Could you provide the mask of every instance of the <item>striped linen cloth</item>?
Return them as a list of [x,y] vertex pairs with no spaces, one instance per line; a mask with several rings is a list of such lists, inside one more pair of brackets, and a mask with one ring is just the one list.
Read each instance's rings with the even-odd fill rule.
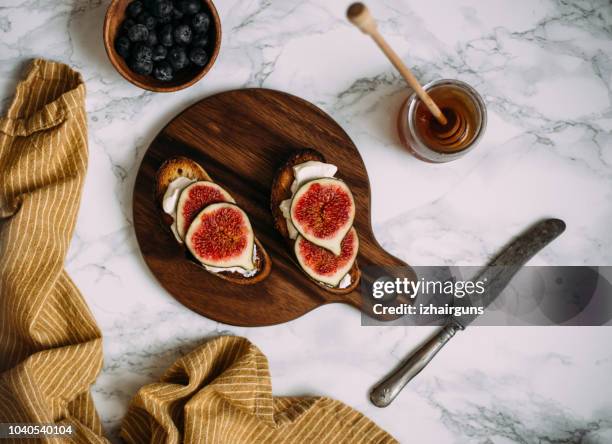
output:
[[174,363],[159,382],[141,388],[132,401],[122,427],[122,437],[129,443],[229,443],[234,444],[267,443],[396,443],[392,437],[363,415],[338,401],[323,397],[273,397],[267,360],[257,347],[242,337],[223,336],[210,341]]
[[[14,442],[52,442],[107,443],[90,394],[90,388],[102,366],[102,343],[100,330],[78,290],[62,267],[73,231],[87,165],[87,131],[84,107],[85,87],[81,76],[66,65],[35,59],[26,77],[19,85],[6,117],[0,119],[0,423],[52,423],[72,426],[73,435],[64,438],[18,439]],[[396,441],[362,414],[337,401],[322,397],[273,397],[267,361],[264,355],[245,338],[224,336],[206,343],[173,364],[159,382],[141,388],[131,402],[121,430],[121,438],[131,443],[359,443],[391,443]]]

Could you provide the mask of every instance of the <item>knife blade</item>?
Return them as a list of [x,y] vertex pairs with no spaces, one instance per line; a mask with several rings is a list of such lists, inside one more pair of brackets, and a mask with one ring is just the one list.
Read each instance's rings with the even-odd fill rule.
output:
[[[536,224],[512,241],[477,274],[473,281],[483,281],[485,290],[478,298],[454,298],[457,306],[465,305],[487,307],[495,300],[525,263],[563,232],[567,226],[561,219],[546,219]],[[452,316],[440,331],[408,357],[406,361],[373,388],[370,394],[370,398],[373,404],[379,407],[386,407],[393,401],[409,381],[416,376],[457,332],[463,330],[477,318],[477,314],[469,315]]]
[[[456,306],[470,305],[486,308],[497,298],[520,269],[536,254],[565,230],[565,223],[559,219],[547,219],[534,225],[520,236],[511,242],[478,273],[473,280],[483,282],[484,290],[481,295],[475,295],[468,298],[455,298]],[[455,322],[465,328],[477,318],[477,314],[468,315],[452,318]]]

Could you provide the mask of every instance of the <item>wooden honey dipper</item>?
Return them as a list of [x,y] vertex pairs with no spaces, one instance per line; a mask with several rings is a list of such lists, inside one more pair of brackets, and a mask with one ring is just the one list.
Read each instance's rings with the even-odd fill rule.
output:
[[460,144],[468,134],[467,128],[468,124],[466,120],[461,114],[450,108],[441,110],[431,97],[423,88],[409,68],[403,62],[378,31],[376,21],[367,8],[363,3],[358,2],[350,5],[347,11],[348,20],[373,39],[435,118],[432,122],[432,132],[438,140],[441,145],[450,146]]

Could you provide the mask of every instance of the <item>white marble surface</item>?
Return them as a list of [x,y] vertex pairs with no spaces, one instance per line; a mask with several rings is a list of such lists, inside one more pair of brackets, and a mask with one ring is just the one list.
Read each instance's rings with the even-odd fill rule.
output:
[[297,94],[324,108],[346,129],[359,148],[371,177],[375,233],[386,249],[413,264],[481,264],[515,233],[542,216],[558,216],[568,223],[567,232],[532,263],[612,265],[612,9],[608,1],[385,0],[369,2],[383,33],[424,82],[440,77],[460,78],[472,84],[486,97],[490,125],[481,146],[462,160],[446,165],[429,165],[415,160],[400,148],[393,128],[396,110],[409,91],[373,43],[344,20],[345,1],[251,0],[218,0],[224,34],[220,58],[206,79],[190,89],[170,95],[149,94],[124,81],[108,62],[102,45],[101,28],[107,0],[0,0],[0,97],[5,107],[26,61],[37,55],[66,62],[82,72],[88,87],[90,166],[68,268],[92,309],[104,333],[105,365],[93,391],[108,434],[115,440],[128,401],[140,385],[155,380],[171,362],[211,336],[226,332],[249,336],[269,357],[276,394],[323,394],[335,397],[366,413],[404,443],[612,442],[612,330],[608,328],[476,328],[460,333],[389,409],[378,409],[367,402],[367,389],[432,331],[428,328],[361,328],[358,312],[343,306],[327,306],[285,325],[252,329],[220,325],[187,311],[161,289],[139,256],[132,226],[131,195],[136,169],[150,141],[162,125],[184,107],[216,91],[261,85]]

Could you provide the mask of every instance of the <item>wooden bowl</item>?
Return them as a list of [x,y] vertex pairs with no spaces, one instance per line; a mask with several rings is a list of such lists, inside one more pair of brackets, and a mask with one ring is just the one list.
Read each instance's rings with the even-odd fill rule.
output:
[[171,82],[162,82],[151,76],[137,74],[129,68],[125,60],[116,52],[114,43],[118,33],[119,28],[126,16],[125,12],[128,5],[132,0],[112,0],[107,10],[103,28],[103,37],[106,52],[112,64],[121,75],[127,80],[138,87],[155,92],[173,92],[189,87],[201,79],[210,70],[218,55],[221,44],[221,25],[218,13],[212,1],[208,0],[202,0],[204,8],[211,16],[211,30],[209,30],[210,41],[205,49],[209,55],[209,61],[203,68],[192,65],[178,72]]

